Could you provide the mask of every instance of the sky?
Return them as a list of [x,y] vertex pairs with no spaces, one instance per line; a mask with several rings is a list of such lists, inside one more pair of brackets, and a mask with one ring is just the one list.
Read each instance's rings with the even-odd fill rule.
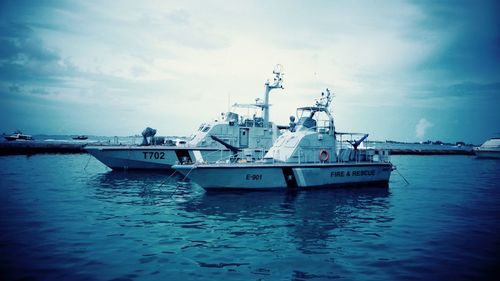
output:
[[272,72],[276,64],[282,64],[284,89],[271,92],[271,119],[277,124],[286,124],[297,107],[309,105],[327,87],[335,93],[332,109],[337,131],[368,132],[371,140],[423,141],[427,140],[458,141],[479,144],[500,133],[500,7],[499,1],[171,1],[91,1],[0,1],[0,132],[10,133],[18,129],[30,134],[60,134],[122,136],[138,134],[147,126],[157,129],[158,135],[189,136],[200,124],[217,118],[234,103],[250,103],[263,96],[265,81],[273,78]]

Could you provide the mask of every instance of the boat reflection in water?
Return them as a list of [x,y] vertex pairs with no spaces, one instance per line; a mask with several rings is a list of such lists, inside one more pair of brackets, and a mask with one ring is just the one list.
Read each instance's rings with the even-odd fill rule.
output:
[[[281,247],[289,247],[289,243],[295,244],[298,250],[306,254],[319,254],[334,250],[335,245],[330,243],[335,241],[343,232],[366,232],[370,235],[377,235],[371,224],[377,224],[381,227],[389,227],[393,217],[387,211],[390,207],[389,199],[390,193],[388,189],[377,187],[364,187],[329,190],[270,192],[207,192],[197,199],[179,204],[187,213],[194,214],[198,217],[211,218],[218,227],[225,225],[229,226],[228,233],[233,239],[246,239],[250,236],[259,237],[258,250],[267,251],[282,251]],[[368,227],[365,231],[364,224]]]
[[[304,191],[250,192],[206,192],[192,181],[177,186],[178,176],[119,171],[103,173],[92,178],[87,185],[94,204],[92,217],[96,218],[94,225],[101,232],[111,236],[113,243],[121,245],[126,253],[134,255],[138,252],[141,260],[154,260],[148,265],[157,266],[156,261],[162,262],[162,275],[169,274],[175,280],[192,278],[202,280],[215,273],[220,274],[221,279],[231,279],[232,274],[241,274],[249,279],[267,276],[270,281],[284,278],[296,279],[305,274],[314,274],[328,280],[338,275],[349,276],[346,267],[336,259],[355,253],[366,253],[373,244],[385,243],[385,237],[394,225],[390,190],[386,188],[372,187]],[[367,264],[373,259],[374,254],[361,256],[353,260]]]
[[108,172],[95,176],[89,184],[95,187],[95,196],[97,199],[112,203],[120,204],[133,205],[138,207],[148,205],[153,205],[162,206],[169,203],[172,195],[176,192],[180,194],[183,190],[176,187],[176,182],[183,178],[178,175],[169,176],[164,174],[143,172],[139,171],[115,171],[113,170]]
[[[305,252],[324,251],[328,250],[327,241],[333,241],[339,235],[338,231],[358,231],[363,223],[373,222],[381,224],[389,224],[393,219],[387,211],[390,207],[390,193],[388,189],[377,186],[370,187],[304,191],[262,192],[256,191],[206,192],[193,182],[177,185],[182,176],[176,175],[171,177],[154,173],[111,171],[94,178],[91,184],[96,187],[95,198],[106,202],[121,205],[133,205],[139,212],[146,206],[161,208],[162,217],[146,217],[149,224],[156,220],[169,223],[169,233],[183,233],[185,229],[214,230],[233,238],[253,236],[263,237],[261,243],[268,242],[271,249],[276,240],[295,243],[300,250]],[[288,237],[282,235],[284,230]]]

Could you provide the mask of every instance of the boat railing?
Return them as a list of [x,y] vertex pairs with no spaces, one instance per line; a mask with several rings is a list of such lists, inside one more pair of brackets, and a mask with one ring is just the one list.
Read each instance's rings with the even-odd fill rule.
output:
[[[330,150],[325,150],[328,156],[328,159],[322,158],[316,153],[312,153],[310,151],[317,152],[317,149],[304,149],[300,149],[296,155],[296,162],[300,164],[304,163],[323,164],[355,162],[355,163],[368,162],[374,162],[387,161],[388,157],[388,153],[375,150],[376,149],[360,149],[356,150],[352,149],[341,149],[334,152]],[[319,150],[320,152],[323,150]],[[330,155],[333,153],[334,155]]]
[[323,134],[330,134],[330,132],[333,132],[333,127],[329,125],[320,126],[316,125],[317,126],[308,127],[304,127],[308,129],[305,130],[311,130],[318,133]]
[[[328,159],[322,159],[318,153],[315,153],[319,150],[317,149],[299,149],[294,157],[294,161],[290,161],[290,163],[307,164],[321,164],[344,163],[359,163],[388,162],[388,151],[384,150],[384,151],[373,149],[361,149],[355,150],[351,148],[342,150],[332,151],[332,149],[326,150],[328,154]],[[280,159],[280,150],[276,151],[268,158],[263,158],[266,154],[265,149],[250,149],[241,151],[237,154],[234,154],[226,149],[218,149],[204,156],[204,161],[199,161],[195,160],[194,163],[183,163],[186,164],[224,164],[235,163],[251,165],[259,165],[264,163],[269,164],[284,163],[278,159]],[[219,156],[216,160],[208,161],[206,156],[214,155],[218,152]],[[347,151],[349,153],[347,158],[342,156],[343,151]]]
[[[202,162],[196,159],[194,161],[181,163],[177,162],[177,164],[197,164],[230,163],[236,163],[234,162],[252,164],[259,160],[263,159],[266,153],[266,149],[262,148],[258,148],[248,149],[242,150],[235,154],[229,150],[222,148],[213,151],[203,156]],[[213,159],[212,156],[216,156],[218,153],[219,155],[216,159],[211,161],[206,159]]]
[[333,126],[331,121],[329,120],[318,120],[317,123],[316,128],[316,132],[326,134],[330,134],[328,133],[333,132]]

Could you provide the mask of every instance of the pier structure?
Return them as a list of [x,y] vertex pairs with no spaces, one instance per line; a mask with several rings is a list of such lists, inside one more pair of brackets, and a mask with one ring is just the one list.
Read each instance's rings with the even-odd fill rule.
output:
[[[90,143],[78,141],[55,141],[32,140],[28,141],[0,141],[0,155],[27,155],[47,153],[87,153],[84,149],[85,145],[90,144]],[[425,144],[419,145],[409,145],[399,144],[401,145],[385,146],[386,145],[380,147],[390,151],[389,152],[393,155],[474,155],[473,146],[458,146],[436,145],[429,145]],[[110,143],[98,143],[92,142],[91,145],[110,145]],[[378,145],[374,146],[378,149]]]
[[83,147],[88,143],[82,142],[70,142],[48,141],[41,141],[33,140],[31,141],[4,141],[0,142],[0,155],[27,155],[47,153],[86,153]]

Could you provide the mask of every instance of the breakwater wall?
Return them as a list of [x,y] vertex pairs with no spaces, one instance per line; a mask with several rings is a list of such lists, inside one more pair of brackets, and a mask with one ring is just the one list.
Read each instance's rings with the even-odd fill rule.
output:
[[369,142],[368,147],[372,147],[378,149],[385,149],[389,150],[391,155],[474,155],[473,146],[471,145],[466,145],[458,146],[454,145],[438,144],[426,144],[404,143],[371,142]]
[[455,149],[457,150],[449,149],[441,149],[443,150],[437,149],[389,149],[391,155],[474,155],[474,153],[472,149],[468,150],[462,149]]
[[0,155],[28,155],[44,153],[86,153],[86,151],[82,148],[88,143],[76,142],[36,141],[10,141],[0,142]]
[[[27,155],[45,153],[86,153],[84,146],[88,144],[97,145],[109,145],[112,143],[104,142],[60,141],[53,141],[35,140],[33,141],[4,141],[0,142],[0,155]],[[402,144],[396,145],[388,145],[384,143],[375,143],[369,146],[371,146],[377,149],[388,149],[392,155],[474,155],[473,148],[472,146],[456,146],[434,145],[423,145],[410,144],[406,145]],[[119,145],[122,143],[118,143],[114,145]]]

